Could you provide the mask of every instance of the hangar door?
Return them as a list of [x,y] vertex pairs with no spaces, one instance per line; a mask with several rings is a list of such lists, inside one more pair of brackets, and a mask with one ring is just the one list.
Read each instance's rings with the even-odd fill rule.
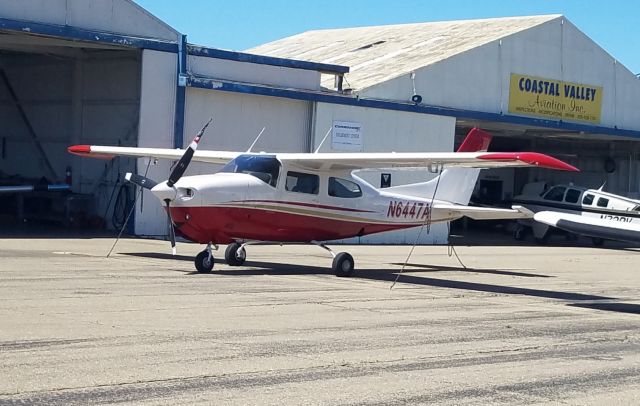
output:
[[3,229],[14,229],[18,226],[67,227],[112,227],[120,225],[126,198],[132,198],[132,193],[121,185],[122,174],[135,168],[135,161],[123,159],[111,161],[90,160],[72,156],[65,151],[70,144],[98,144],[132,146],[137,144],[140,79],[140,51],[9,32],[0,32],[0,156],[0,186],[44,184],[68,184],[70,190],[62,192],[0,193],[0,223]]

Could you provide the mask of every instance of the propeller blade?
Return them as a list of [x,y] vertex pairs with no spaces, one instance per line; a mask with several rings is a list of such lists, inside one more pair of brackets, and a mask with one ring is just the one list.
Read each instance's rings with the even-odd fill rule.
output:
[[131,173],[126,173],[125,178],[125,180],[146,189],[151,189],[158,184],[157,183],[157,182],[143,176]]
[[188,147],[185,152],[172,171],[167,182],[167,186],[171,187],[181,178],[189,164],[197,147],[200,140],[204,133],[204,132],[211,122],[213,118],[211,118],[196,135],[192,142]]
[[169,234],[172,250],[172,255],[176,255],[176,241],[174,225],[170,209],[170,200],[166,199],[168,200],[165,200],[170,229]]

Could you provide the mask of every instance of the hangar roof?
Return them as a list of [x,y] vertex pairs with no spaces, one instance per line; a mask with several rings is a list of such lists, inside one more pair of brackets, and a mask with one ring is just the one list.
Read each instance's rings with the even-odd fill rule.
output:
[[[347,78],[349,87],[360,90],[411,72],[482,45],[561,17],[561,15],[533,16],[437,22],[309,31],[259,46],[246,51],[263,55],[297,59],[330,64],[346,65],[351,68]],[[326,78],[322,84],[327,87],[332,87],[334,78]]]
[[[23,32],[31,32],[28,22],[48,26],[50,32],[45,33],[57,36],[69,36],[75,33],[71,28],[96,31],[102,33],[120,34],[127,36],[154,39],[177,42],[180,38],[180,34],[167,24],[131,0],[70,1],[66,0],[23,0],[14,2],[3,2],[0,12],[0,18],[21,21],[26,24],[23,28]],[[11,25],[7,27],[0,27],[12,29]]]

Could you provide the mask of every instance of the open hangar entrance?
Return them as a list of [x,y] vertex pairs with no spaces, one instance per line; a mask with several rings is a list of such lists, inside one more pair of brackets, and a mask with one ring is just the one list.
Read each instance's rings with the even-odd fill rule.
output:
[[508,206],[514,196],[519,195],[526,184],[532,182],[545,182],[550,186],[557,184],[572,184],[596,189],[603,186],[605,191],[633,198],[640,198],[640,139],[609,134],[581,132],[494,122],[458,119],[456,129],[456,145],[460,143],[468,130],[476,125],[488,131],[494,136],[488,151],[529,151],[545,153],[567,162],[579,168],[581,172],[568,172],[534,168],[512,168],[483,170],[480,175],[473,196],[475,202],[481,204],[495,204]]
[[91,223],[104,223],[108,227],[119,226],[128,199],[133,199],[132,192],[121,185],[124,172],[135,170],[135,159],[121,159],[109,161],[81,159],[67,153],[67,146],[76,144],[137,146],[141,73],[141,50],[98,43],[84,42],[0,29],[0,151],[0,186],[29,185],[68,184],[70,191],[39,191],[28,193],[0,193],[0,223],[3,230],[11,231],[24,224],[55,226],[85,226]]

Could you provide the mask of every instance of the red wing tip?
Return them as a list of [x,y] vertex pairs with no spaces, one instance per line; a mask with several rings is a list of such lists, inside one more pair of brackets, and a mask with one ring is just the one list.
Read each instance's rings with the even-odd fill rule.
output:
[[87,154],[91,153],[91,146],[89,145],[75,145],[68,147],[68,152],[74,154]]
[[528,164],[534,166],[551,169],[579,172],[579,169],[565,162],[544,154],[532,152],[519,152],[515,153],[511,152],[507,152],[503,153],[492,153],[484,154],[478,157],[479,159],[512,161],[517,160]]
[[68,147],[68,152],[72,154],[83,156],[88,156],[92,158],[105,159],[111,159],[115,157],[115,155],[104,153],[92,153],[90,145],[76,145]]

